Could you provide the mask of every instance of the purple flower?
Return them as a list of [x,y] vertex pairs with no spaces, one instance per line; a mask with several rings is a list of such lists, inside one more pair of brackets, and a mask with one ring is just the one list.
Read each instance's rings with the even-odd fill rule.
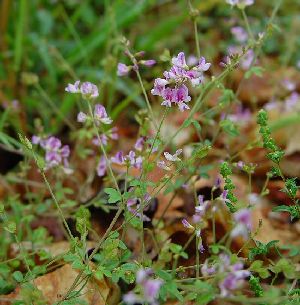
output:
[[99,96],[99,94],[97,86],[89,82],[85,82],[81,84],[80,91],[85,98],[95,98]]
[[251,214],[250,210],[245,208],[240,210],[235,213],[234,214],[234,220],[239,223],[241,223],[246,226],[249,230],[251,230],[252,224],[251,218]]
[[247,108],[248,109],[244,109],[240,104],[237,108],[236,112],[232,114],[228,115],[228,119],[229,119],[238,124],[242,124],[240,125],[247,123],[251,120],[251,111]]
[[201,57],[198,64],[194,67],[189,67],[186,63],[185,54],[181,51],[177,56],[172,58],[172,63],[173,65],[170,70],[163,73],[165,79],[159,78],[155,79],[154,86],[151,92],[153,95],[157,95],[162,97],[164,101],[160,104],[167,107],[172,107],[172,104],[176,104],[181,112],[182,111],[189,109],[187,103],[192,99],[189,95],[188,89],[186,85],[189,82],[193,86],[198,85],[204,81],[203,72],[208,70],[211,64],[206,62],[205,58]]
[[68,84],[68,86],[64,90],[70,93],[81,93],[83,97],[88,99],[91,98],[95,98],[99,96],[99,94],[97,86],[89,82],[83,82],[79,88],[80,82],[81,81],[77,81],[73,84]]
[[105,176],[107,168],[106,161],[104,156],[103,155],[100,159],[96,169],[97,170],[97,174],[100,178],[101,177]]
[[220,177],[217,177],[215,182],[215,186],[216,188],[220,188],[222,181]]
[[104,145],[105,146],[106,146],[108,142],[108,138],[105,134],[101,134],[100,134],[98,139],[98,137],[93,139],[92,142],[94,145],[99,146],[100,146],[100,143]]
[[206,63],[206,59],[203,57],[201,57],[199,61],[199,64],[195,67],[193,68],[194,70],[203,72],[209,70],[209,69],[211,65],[211,63]]
[[245,278],[249,277],[252,274],[247,270],[243,270],[244,267],[242,262],[238,262],[232,265],[230,262],[230,257],[226,254],[221,253],[219,256],[220,261],[218,265],[217,271],[220,273],[227,273],[225,277],[219,282],[219,287],[221,291],[221,296],[224,297],[231,296],[234,290],[241,287],[243,285]]
[[252,229],[251,213],[249,209],[242,209],[235,213],[234,214],[234,219],[236,222],[237,223],[231,232],[231,234],[230,234],[232,238],[239,236],[241,236],[245,239],[247,239],[249,234],[248,231]]
[[182,219],[182,223],[185,228],[191,229],[195,228],[185,219]]
[[166,163],[165,161],[158,161],[157,164],[158,167],[165,170],[170,171],[171,169]]
[[118,132],[118,128],[116,127],[112,127],[114,128],[110,129],[109,133],[109,137],[114,140],[117,140],[119,137]]
[[79,112],[77,116],[77,121],[82,123],[86,121],[87,117],[87,115],[85,113],[81,112]]
[[193,66],[197,64],[198,62],[198,58],[194,55],[190,55],[189,57],[188,55],[187,61],[187,65],[189,66]]
[[125,159],[124,158],[123,153],[124,152],[120,151],[119,152],[118,151],[114,157],[111,157],[111,162],[121,165],[124,164]]
[[300,98],[300,95],[296,92],[292,92],[290,96],[288,96],[285,100],[285,108],[287,111],[291,111],[296,105]]
[[207,262],[206,260],[204,264],[203,264],[201,268],[201,272],[203,276],[209,276],[215,273],[216,272],[216,268],[215,266],[211,266],[209,267]]
[[33,135],[32,138],[32,144],[35,144],[36,145],[40,143],[41,139],[39,136]]
[[140,63],[146,66],[152,66],[156,64],[156,61],[151,59],[149,60],[144,60],[140,61]]
[[172,59],[172,63],[173,65],[178,67],[181,68],[185,69],[189,67],[187,66],[184,52],[180,52],[177,56],[178,57],[173,57]]
[[156,78],[158,79],[155,79],[154,83],[154,87],[151,91],[152,96],[153,95],[157,95],[162,96],[163,92],[165,91],[165,87],[168,83],[168,81],[164,79],[160,78]]
[[107,116],[106,110],[104,106],[100,104],[96,104],[94,110],[94,114],[95,120],[100,122],[104,124],[110,124],[112,123],[112,119]]
[[296,84],[293,82],[287,79],[284,79],[282,82],[282,84],[286,90],[290,91],[294,91],[296,88]]
[[50,136],[48,139],[44,140],[41,141],[40,144],[45,150],[54,151],[58,151],[61,146],[61,140],[53,136]]
[[160,288],[162,286],[163,282],[162,280],[158,279],[149,279],[147,280],[146,280],[143,286],[144,288],[144,295],[146,302],[152,304],[156,303],[156,299],[157,299]]
[[248,70],[250,67],[254,59],[254,53],[252,49],[251,49],[249,50],[248,50],[244,56],[241,61],[241,66],[244,70]]
[[244,281],[244,279],[250,276],[250,272],[246,270],[240,270],[238,271],[229,273],[225,278],[219,285],[219,287],[221,291],[221,295],[222,297],[226,297],[232,295],[232,291],[235,290],[243,285]]
[[67,174],[72,172],[72,171],[69,167],[68,158],[70,154],[70,150],[68,145],[64,145],[63,147],[61,141],[57,138],[53,136],[50,136],[50,137],[46,139],[42,139],[38,137],[34,136],[33,139],[35,143],[35,144],[39,144],[45,151],[45,160],[46,164],[45,168],[46,170],[61,165]]
[[129,292],[123,296],[123,301],[127,304],[134,305],[135,303],[139,303],[140,299],[135,293],[131,291],[132,292]]
[[135,144],[134,148],[139,151],[142,151],[144,146],[145,141],[145,137],[141,137],[139,138],[138,138]]
[[47,168],[50,168],[58,166],[62,161],[62,155],[55,151],[47,151],[45,156],[45,160],[47,164]]
[[175,90],[174,95],[174,100],[173,102],[179,106],[180,111],[184,111],[184,109],[189,109],[189,108],[185,103],[190,101],[191,99],[191,97],[187,94],[189,94],[188,89],[185,85],[183,85],[178,88],[172,90]]
[[237,41],[242,43],[247,41],[248,37],[248,35],[244,28],[240,27],[241,26],[231,27],[231,32],[234,36],[234,37]]
[[[140,206],[139,202],[141,202],[141,200],[137,198],[132,198],[127,200],[127,207],[128,211],[134,215],[135,216],[139,218],[143,221],[150,221],[151,219],[144,214],[143,214],[139,212],[140,208]],[[144,197],[144,202],[147,201],[146,197],[145,199]]]
[[117,75],[120,76],[124,76],[128,75],[128,74],[132,68],[131,66],[128,66],[122,63],[118,63],[117,70]]
[[243,161],[238,161],[237,163],[237,167],[242,170],[244,168],[245,164]]
[[146,303],[150,305],[158,305],[157,301],[159,293],[160,287],[162,286],[163,282],[161,279],[157,279],[151,278],[152,273],[153,274],[152,270],[148,268],[149,269],[141,269],[137,271],[136,280],[137,285],[140,287],[140,295],[137,294],[133,292],[132,291],[128,293],[123,297],[123,301],[127,304],[142,303]]
[[79,87],[80,81],[76,81],[74,84],[74,85],[69,83],[67,87],[65,89],[66,92],[73,93],[78,93],[80,92],[80,88]]

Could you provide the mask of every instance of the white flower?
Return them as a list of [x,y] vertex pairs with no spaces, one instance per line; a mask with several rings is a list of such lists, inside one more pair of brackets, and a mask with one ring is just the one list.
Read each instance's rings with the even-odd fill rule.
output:
[[165,152],[164,151],[164,155],[167,160],[172,162],[181,161],[181,159],[177,156],[180,155],[182,153],[182,149],[178,149],[175,153],[174,155],[169,154],[171,153]]

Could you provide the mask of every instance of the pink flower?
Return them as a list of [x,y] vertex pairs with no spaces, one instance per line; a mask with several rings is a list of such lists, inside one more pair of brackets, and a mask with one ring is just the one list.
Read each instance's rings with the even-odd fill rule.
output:
[[143,60],[139,62],[144,65],[149,67],[155,65],[156,63],[156,61],[151,59],[149,60]]
[[36,145],[40,143],[41,139],[39,136],[33,135],[32,138],[32,144],[35,144]]
[[187,104],[191,99],[186,84],[189,83],[193,86],[196,86],[202,83],[204,78],[203,72],[208,70],[211,64],[206,62],[205,58],[201,57],[198,64],[194,67],[189,67],[186,63],[185,54],[181,51],[177,56],[172,58],[172,63],[173,65],[170,70],[163,73],[165,79],[159,78],[155,79],[154,86],[151,92],[153,95],[157,95],[162,97],[164,101],[160,104],[167,107],[172,107],[172,103],[177,105],[180,111],[190,109]]
[[69,83],[67,87],[65,89],[66,92],[73,93],[78,93],[80,92],[80,88],[79,87],[80,81],[76,81],[74,84],[74,85]]
[[245,239],[247,239],[249,234],[249,229],[250,231],[252,227],[251,214],[251,213],[249,209],[242,209],[235,213],[234,214],[234,220],[236,221],[236,225],[235,226],[231,232],[231,237],[234,238],[238,236],[242,236]]
[[46,139],[42,139],[39,137],[35,136],[33,137],[34,143],[35,144],[39,144],[45,151],[45,160],[46,164],[45,168],[46,170],[52,168],[62,165],[63,170],[68,174],[72,172],[72,171],[69,167],[68,158],[70,154],[70,149],[68,145],[66,145],[62,146],[61,140],[53,136],[52,136]]
[[160,78],[156,78],[158,79],[155,79],[154,83],[154,87],[151,91],[152,96],[153,95],[157,95],[161,96],[163,93],[165,89],[165,87],[168,83],[168,81],[164,79]]
[[206,59],[203,57],[201,57],[199,61],[199,63],[195,68],[194,66],[194,70],[203,72],[209,70],[209,69],[211,65],[211,63],[206,63]]
[[97,174],[100,178],[101,177],[105,176],[106,172],[106,167],[107,167],[105,158],[103,155],[100,159],[96,169],[97,170]]
[[86,121],[87,117],[87,115],[85,113],[81,112],[79,112],[77,116],[77,121],[82,123]]
[[117,75],[120,76],[124,76],[128,75],[128,74],[132,68],[132,67],[126,65],[122,63],[118,63],[117,70]]
[[184,227],[190,229],[194,229],[194,228],[186,219],[182,219],[182,223]]
[[157,164],[158,167],[165,170],[170,171],[171,169],[166,163],[165,161],[158,161]]
[[114,157],[111,157],[111,162],[121,165],[124,164],[125,159],[124,158],[123,153],[124,152],[120,151],[119,152],[118,151]]
[[136,279],[136,283],[140,288],[140,293],[139,295],[133,292],[129,292],[123,297],[123,301],[127,304],[142,303],[146,303],[150,305],[157,305],[158,295],[159,297],[159,291],[163,283],[164,282],[160,279],[156,278],[157,279],[151,278],[152,273],[153,274],[152,270],[148,268],[149,269],[141,269],[137,271]]
[[247,41],[248,39],[248,35],[244,28],[240,27],[241,26],[231,27],[231,32],[234,36],[234,37],[237,41],[242,43]]
[[94,113],[95,120],[100,122],[104,124],[110,124],[112,123],[112,119],[107,116],[106,110],[104,106],[100,104],[96,104],[95,106]]
[[99,94],[97,86],[89,82],[85,82],[81,84],[80,91],[85,98],[95,98],[99,96]]
[[172,63],[173,65],[184,69],[189,67],[187,66],[184,52],[180,52],[177,56],[178,57],[173,57],[172,59]]
[[136,150],[141,151],[143,150],[144,145],[145,141],[145,137],[141,137],[139,138],[138,138],[136,142],[134,147],[135,147]]
[[81,81],[77,81],[73,84],[68,84],[68,86],[64,90],[70,93],[81,93],[83,97],[84,98],[88,99],[92,98],[93,99],[99,96],[99,94],[97,86],[89,82],[83,82],[79,88],[80,82]]
[[296,84],[288,79],[284,79],[282,82],[282,84],[286,90],[290,91],[294,91],[296,88]]

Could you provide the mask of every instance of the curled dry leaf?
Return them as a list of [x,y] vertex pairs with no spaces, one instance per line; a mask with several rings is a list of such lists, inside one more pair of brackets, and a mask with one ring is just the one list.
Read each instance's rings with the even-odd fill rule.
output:
[[[257,236],[256,234],[255,239],[263,243],[267,243],[273,240],[279,240],[279,245],[288,245],[286,244],[300,245],[299,234],[296,229],[294,224],[284,224],[280,222],[270,218],[271,214],[266,211],[261,207],[257,206],[252,212],[253,232],[254,232],[258,229]],[[260,219],[262,222],[262,227],[258,230]]]

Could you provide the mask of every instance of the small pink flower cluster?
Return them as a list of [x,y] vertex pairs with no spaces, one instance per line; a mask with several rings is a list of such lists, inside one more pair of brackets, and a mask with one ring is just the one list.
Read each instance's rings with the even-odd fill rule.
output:
[[185,85],[189,82],[192,86],[196,86],[202,83],[204,78],[203,73],[210,68],[211,64],[206,62],[205,58],[201,57],[197,65],[193,67],[189,67],[186,62],[185,55],[182,51],[176,57],[172,58],[172,63],[173,65],[170,70],[163,72],[164,78],[157,78],[154,83],[154,87],[151,91],[152,95],[157,95],[162,97],[163,101],[161,105],[169,107],[173,104],[177,105],[180,111],[184,111],[186,109],[190,109],[187,103],[192,99],[189,95],[188,87]]
[[220,263],[218,267],[218,272],[221,273],[227,272],[227,274],[223,280],[219,283],[219,287],[221,291],[221,295],[222,297],[226,297],[231,296],[233,291],[239,288],[244,284],[244,280],[252,274],[247,270],[243,270],[244,266],[242,262],[238,262],[234,264],[231,264],[229,256],[225,254],[221,254],[219,257],[220,259]]
[[151,305],[158,305],[158,296],[160,288],[164,282],[160,279],[154,279],[150,277],[153,273],[153,272],[150,268],[146,269],[141,269],[137,271],[136,279],[136,283],[141,289],[141,294],[137,294],[132,291],[124,295],[123,300],[126,304],[136,304],[140,303],[143,304],[145,303]]
[[45,159],[46,165],[45,170],[52,168],[62,165],[65,172],[65,173],[69,174],[73,171],[69,168],[69,165],[68,158],[70,154],[70,150],[68,145],[66,145],[62,146],[61,140],[53,136],[51,136],[46,139],[42,139],[41,137],[33,135],[32,139],[32,143],[37,145],[39,144],[45,151]]
[[238,211],[233,214],[233,217],[236,223],[236,224],[232,231],[231,232],[231,237],[233,238],[238,236],[242,236],[245,240],[246,239],[249,237],[249,231],[252,229],[251,212],[249,209],[245,208]]
[[[232,296],[235,289],[241,288],[244,283],[246,278],[252,274],[247,270],[243,269],[244,267],[243,262],[237,262],[233,264],[231,263],[230,258],[227,254],[219,254],[219,262],[213,265],[209,266],[206,260],[201,269],[202,276],[210,276],[214,274],[222,274],[223,276],[219,283],[219,287],[221,292],[221,297],[227,297]],[[225,278],[224,276],[225,273]]]
[[[127,200],[127,208],[130,213],[139,218],[144,222],[145,221],[150,221],[151,219],[144,214],[143,215],[140,211],[141,207],[141,199],[139,198],[132,198]],[[146,194],[143,199],[144,201],[144,202],[148,203],[149,202],[151,198],[149,194]],[[144,211],[148,210],[146,209],[148,208],[144,208]]]
[[83,82],[80,86],[80,81],[77,81],[73,84],[68,84],[68,86],[64,90],[70,93],[81,93],[83,98],[89,99],[93,99],[99,96],[99,94],[97,86],[89,82]]
[[[104,106],[100,104],[96,104],[94,108],[94,119],[97,125],[101,124],[100,123],[108,125],[112,123],[112,119],[108,116],[106,110]],[[89,119],[93,120],[88,115],[83,112],[79,112],[77,117],[77,121],[83,123]]]

